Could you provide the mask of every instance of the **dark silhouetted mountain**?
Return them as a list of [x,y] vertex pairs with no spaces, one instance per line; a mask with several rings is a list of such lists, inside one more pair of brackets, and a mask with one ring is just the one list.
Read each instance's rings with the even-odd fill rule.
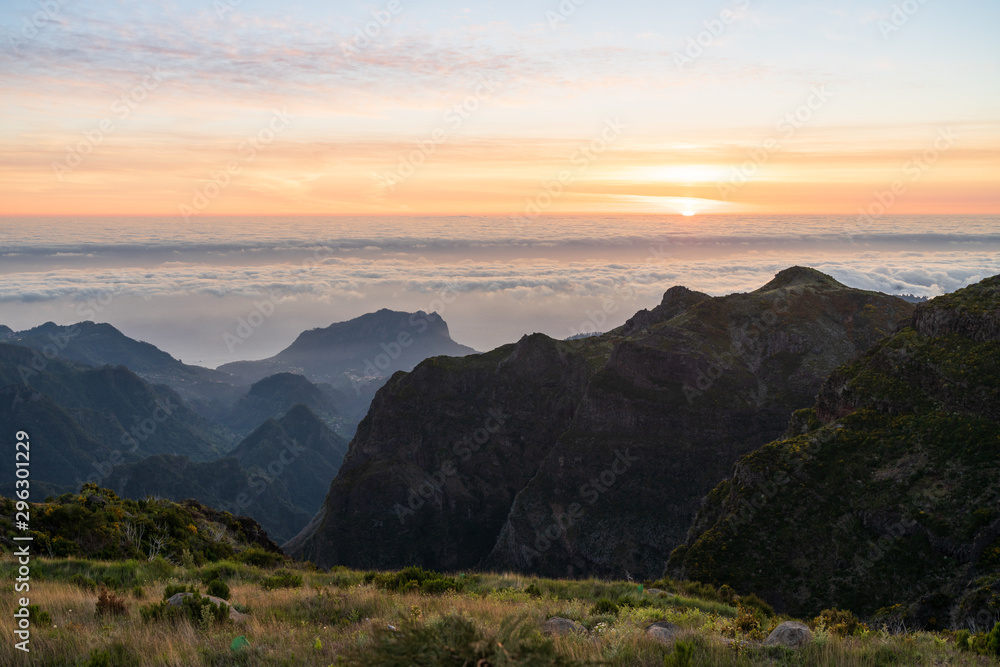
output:
[[5,341],[9,338],[15,334],[12,329],[4,325],[0,325],[0,341]]
[[461,356],[473,353],[472,349],[451,340],[446,322],[436,313],[407,313],[383,309],[345,322],[304,332],[287,348],[273,357],[265,360],[235,362],[221,366],[220,370],[250,382],[278,373],[293,373],[305,376],[313,382],[328,383],[345,394],[346,400],[353,400],[352,409],[366,411],[375,390],[397,370],[409,370],[426,358],[440,355]]
[[658,577],[671,550],[684,541],[701,499],[729,473],[736,459],[782,434],[792,411],[811,403],[829,372],[890,334],[914,307],[894,297],[848,288],[812,268],[792,267],[755,292],[714,298],[680,287],[670,289],[656,308],[638,313],[626,325],[602,336],[557,342],[539,333],[485,354],[426,360],[409,373],[397,373],[377,394],[320,512],[285,550],[324,566],[388,567],[419,565],[445,571],[478,566],[559,576],[600,574]]
[[200,412],[203,405],[208,406],[218,402],[233,403],[245,390],[235,379],[223,372],[185,364],[151,344],[131,339],[109,324],[86,321],[68,326],[62,326],[49,322],[32,329],[15,333],[6,341],[45,352],[57,352],[60,358],[96,367],[107,365],[124,366],[150,383],[168,385]]
[[193,498],[206,505],[252,517],[264,527],[273,540],[285,541],[299,532],[319,508],[346,452],[347,444],[304,405],[295,405],[279,420],[269,419],[237,446],[228,457],[215,461],[195,463],[184,457],[153,457],[116,467],[104,484],[124,497],[139,498],[151,495],[173,499]]
[[341,414],[338,405],[350,401],[329,384],[316,385],[303,376],[290,373],[280,373],[261,380],[252,385],[248,393],[226,414],[220,416],[219,420],[239,436],[243,437],[269,419],[281,417],[296,404],[306,405],[329,426],[334,429],[346,426],[352,436],[356,423],[346,424],[346,420]]
[[[104,470],[110,460],[112,464],[138,457],[161,453],[185,454],[196,461],[219,457],[231,444],[222,429],[197,415],[169,388],[152,386],[123,366],[92,368],[46,356],[44,352],[17,345],[0,344],[0,384],[9,400],[0,412],[0,430],[40,430],[33,448],[41,464],[32,468],[32,478],[60,485],[75,485],[95,477],[94,463]],[[13,480],[14,468],[0,474],[0,481]]]
[[990,627],[996,617],[1000,578],[1000,275],[918,306],[908,326],[833,372],[820,391],[813,408],[796,412],[785,436],[740,459],[731,476],[709,493],[685,543],[670,558],[668,572],[763,595],[779,609],[807,616],[835,606],[913,627]]

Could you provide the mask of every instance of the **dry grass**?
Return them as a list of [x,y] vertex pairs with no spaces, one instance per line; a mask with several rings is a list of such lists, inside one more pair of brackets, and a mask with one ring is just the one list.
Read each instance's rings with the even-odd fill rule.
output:
[[[605,593],[609,590],[634,590],[633,585],[598,582],[553,582],[514,575],[483,575],[464,592],[435,595],[387,592],[362,583],[358,573],[305,573],[306,585],[299,589],[264,590],[258,582],[266,574],[249,567],[230,580],[232,602],[248,608],[248,621],[202,628],[187,622],[143,622],[140,607],[161,598],[166,584],[197,581],[200,572],[179,570],[171,581],[146,581],[144,600],[126,596],[128,617],[95,616],[97,593],[57,580],[32,581],[30,600],[52,615],[52,627],[32,627],[31,652],[28,662],[9,639],[0,646],[0,665],[83,665],[94,651],[109,650],[118,642],[126,664],[170,666],[215,665],[333,665],[349,648],[367,645],[377,628],[401,625],[411,618],[426,623],[450,614],[466,615],[485,631],[494,631],[511,616],[523,616],[540,626],[548,617],[559,616],[575,619],[588,627],[589,635],[555,638],[558,652],[581,664],[661,665],[671,649],[646,638],[644,628],[653,621],[667,620],[682,627],[682,639],[695,644],[696,665],[837,665],[873,667],[879,665],[986,665],[988,660],[957,651],[938,636],[924,633],[895,637],[874,633],[862,638],[841,639],[822,635],[803,651],[763,650],[754,642],[745,647],[740,637],[730,642],[732,614],[719,614],[725,605],[683,598],[663,597],[663,608],[623,608],[617,616],[591,616],[594,599],[548,594],[535,598],[522,591],[531,583],[565,592]],[[14,595],[0,596],[0,615],[10,620],[16,608]],[[250,641],[250,649],[233,653],[229,643],[242,634]]]

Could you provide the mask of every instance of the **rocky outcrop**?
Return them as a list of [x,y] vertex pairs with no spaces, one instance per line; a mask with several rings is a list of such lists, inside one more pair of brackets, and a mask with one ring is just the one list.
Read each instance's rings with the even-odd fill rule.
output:
[[768,286],[751,293],[714,298],[682,288],[671,288],[658,306],[605,335],[559,342],[538,334],[483,355],[425,360],[409,374],[397,374],[375,397],[318,517],[285,548],[297,556],[326,566],[391,567],[414,564],[441,570],[474,567],[535,572],[554,576],[608,574],[658,577],[670,551],[684,540],[701,498],[728,474],[738,457],[782,434],[791,411],[811,403],[828,372],[870,347],[912,314],[913,306],[890,296],[848,288],[819,272],[798,267],[781,272]]
[[968,627],[971,621],[981,625],[995,613],[992,590],[1000,587],[1000,341],[990,333],[1000,302],[1000,276],[918,306],[910,325],[833,372],[818,394],[814,408],[797,413],[784,437],[742,458],[725,481],[708,494],[684,544],[671,555],[668,573],[761,594],[780,610],[806,617],[828,608],[846,608],[863,615],[892,616],[912,627]]
[[553,617],[546,621],[542,629],[543,634],[556,635],[586,634],[586,628],[580,624],[572,620],[559,617]]
[[764,642],[764,646],[782,646],[790,648],[801,648],[810,642],[813,638],[813,634],[807,626],[802,623],[793,621],[786,621],[781,624],[771,632]]

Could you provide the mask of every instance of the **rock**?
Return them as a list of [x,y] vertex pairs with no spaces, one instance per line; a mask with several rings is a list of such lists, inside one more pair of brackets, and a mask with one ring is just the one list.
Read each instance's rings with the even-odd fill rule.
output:
[[553,617],[546,622],[542,629],[543,633],[555,635],[566,635],[576,633],[586,633],[586,629],[580,624],[568,619],[557,617]]
[[666,594],[666,592],[660,589],[652,588],[646,590],[646,593],[652,595],[657,596]]
[[[201,597],[207,597],[213,604],[224,604],[229,610],[229,619],[238,622],[244,621],[247,617],[247,615],[237,611],[229,602],[221,598],[209,595]],[[186,592],[184,593],[177,593],[168,599],[167,603],[172,606],[180,606],[183,599],[194,594]]]
[[665,621],[661,621],[652,624],[646,628],[646,636],[664,644],[671,644],[675,641],[680,630],[679,626]]
[[786,621],[773,630],[764,642],[764,646],[784,646],[792,648],[800,648],[812,640],[813,635],[807,626],[799,622],[791,621]]

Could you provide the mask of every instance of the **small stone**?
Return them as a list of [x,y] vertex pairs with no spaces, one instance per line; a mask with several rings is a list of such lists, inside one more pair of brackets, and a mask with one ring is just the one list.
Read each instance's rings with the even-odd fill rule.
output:
[[646,636],[664,644],[671,644],[675,641],[680,630],[679,626],[665,621],[650,624],[646,629]]
[[799,622],[791,621],[786,621],[773,630],[764,642],[764,646],[784,646],[792,648],[799,648],[810,642],[813,638],[813,634],[806,625]]
[[555,635],[564,635],[576,633],[586,633],[586,629],[580,624],[572,620],[558,617],[552,617],[544,625],[542,629],[543,633]]

